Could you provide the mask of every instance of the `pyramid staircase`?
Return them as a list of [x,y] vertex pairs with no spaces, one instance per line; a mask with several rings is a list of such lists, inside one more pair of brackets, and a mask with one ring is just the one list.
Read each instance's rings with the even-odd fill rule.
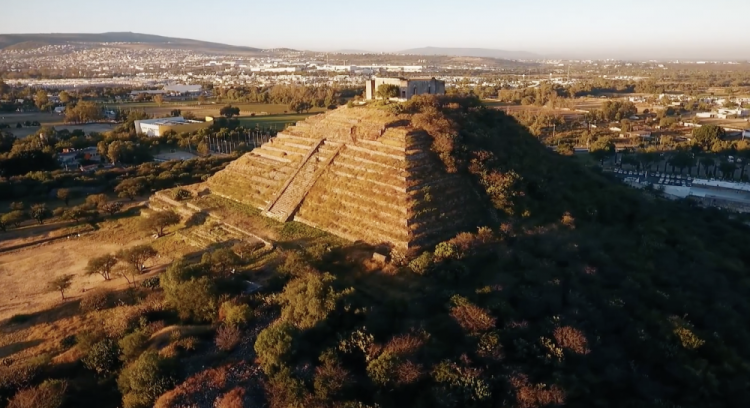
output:
[[301,163],[296,171],[292,174],[284,185],[267,206],[264,210],[264,215],[275,219],[282,222],[288,221],[297,209],[309,190],[324,170],[338,154],[344,145],[342,143],[330,142],[321,139],[317,145],[313,148]]

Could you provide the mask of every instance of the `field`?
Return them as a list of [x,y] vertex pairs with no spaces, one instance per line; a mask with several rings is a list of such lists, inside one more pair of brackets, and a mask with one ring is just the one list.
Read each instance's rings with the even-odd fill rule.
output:
[[[219,112],[222,107],[229,104],[236,107],[240,108],[240,116],[261,115],[276,115],[289,113],[289,106],[285,104],[242,103],[209,103],[200,105],[196,102],[165,102],[160,106],[153,102],[134,103],[126,102],[127,103],[109,104],[102,105],[108,108],[115,108],[123,110],[141,110],[156,117],[169,115],[173,110],[178,109],[184,112],[192,112],[196,117],[215,116],[220,116]],[[315,108],[310,112],[321,112],[325,110],[324,108]]]
[[[279,129],[315,114],[325,111],[325,108],[314,108],[310,112],[301,114],[289,113],[288,105],[279,104],[241,103],[232,105],[240,108],[240,114],[239,119],[244,127],[270,127]],[[29,121],[33,122],[37,121],[44,125],[53,126],[58,130],[68,130],[81,129],[87,132],[96,132],[103,133],[111,130],[117,125],[113,124],[66,125],[62,115],[52,113],[32,112],[34,113],[5,113],[0,116],[0,123],[7,123],[12,127],[8,130],[18,137],[26,137],[38,131],[40,127],[30,127],[16,128],[16,123]],[[138,103],[103,104],[108,108],[116,108],[124,110],[134,110],[143,111],[155,117],[169,116],[173,110],[178,109],[183,113],[190,112],[200,119],[208,116],[219,116],[219,109],[226,104],[207,104],[199,105],[194,102],[179,102],[163,103],[161,107],[152,102]]]
[[95,231],[87,225],[74,226],[67,222],[38,225],[28,222],[26,226],[3,234],[0,243],[0,285],[7,296],[0,297],[0,322],[18,314],[31,314],[51,308],[60,303],[60,293],[45,291],[46,282],[54,277],[69,274],[74,275],[72,287],[66,294],[66,298],[79,299],[85,291],[101,287],[120,288],[127,285],[123,278],[106,282],[99,275],[85,276],[84,270],[89,259],[130,246],[146,243],[165,249],[159,257],[148,262],[147,267],[166,264],[175,257],[192,251],[191,247],[174,241],[171,234],[155,241],[139,227],[139,204],[129,204],[132,208],[120,216],[99,223]]

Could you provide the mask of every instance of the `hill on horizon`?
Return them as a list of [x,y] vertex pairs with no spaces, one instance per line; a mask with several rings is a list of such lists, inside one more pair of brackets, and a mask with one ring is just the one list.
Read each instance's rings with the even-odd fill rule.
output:
[[260,52],[261,49],[188,39],[168,37],[156,35],[127,32],[110,32],[106,33],[59,33],[37,34],[0,34],[0,49],[14,49],[35,48],[50,45],[59,45],[73,43],[134,43],[147,44],[161,48],[186,49],[199,51],[218,52]]
[[399,51],[400,54],[427,55],[441,55],[452,56],[477,57],[507,59],[534,59],[539,58],[539,55],[533,53],[522,51],[511,51],[494,49],[478,48],[456,48],[434,47],[423,47],[421,48],[416,48]]

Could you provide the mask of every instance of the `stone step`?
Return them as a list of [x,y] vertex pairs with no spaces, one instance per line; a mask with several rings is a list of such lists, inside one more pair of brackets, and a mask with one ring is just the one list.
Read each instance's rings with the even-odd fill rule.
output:
[[252,154],[267,159],[276,161],[282,163],[293,163],[291,162],[293,161],[288,158],[282,157],[272,154],[261,151],[261,149],[255,149],[250,153]]

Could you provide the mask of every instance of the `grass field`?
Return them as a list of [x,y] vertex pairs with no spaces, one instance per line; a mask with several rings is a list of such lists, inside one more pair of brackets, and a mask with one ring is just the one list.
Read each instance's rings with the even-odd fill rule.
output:
[[[165,102],[160,106],[152,102],[146,102],[142,103],[130,102],[114,104],[104,104],[109,108],[115,108],[123,110],[142,110],[149,114],[156,116],[162,116],[169,115],[173,110],[178,109],[184,112],[191,112],[198,117],[213,116],[220,116],[219,112],[222,107],[229,104],[236,107],[240,108],[240,116],[249,116],[250,114],[261,115],[276,115],[289,113],[289,106],[285,104],[242,103],[209,103],[200,105],[196,102]],[[314,108],[311,112],[321,112],[325,110],[324,108]]]
[[[152,244],[161,253],[160,257],[146,262],[147,267],[170,263],[176,256],[195,251],[192,247],[174,239],[174,233],[153,241],[150,232],[142,230],[138,208],[134,208],[117,217],[98,222],[98,230],[93,231],[89,226],[81,235],[39,244],[45,240],[56,237],[65,237],[78,228],[68,222],[39,225],[32,224],[4,233],[0,250],[22,245],[29,247],[0,253],[0,285],[8,296],[0,297],[0,321],[19,313],[28,314],[51,308],[60,303],[60,293],[45,291],[46,283],[54,277],[69,274],[74,275],[73,284],[65,296],[74,299],[81,298],[83,291],[101,287],[116,289],[128,285],[120,278],[106,282],[99,275],[87,276],[84,270],[89,259],[108,253],[113,253],[122,248],[144,243]],[[127,207],[140,205],[128,202]],[[182,227],[170,227],[169,232]],[[88,227],[83,224],[78,227]]]
[[[244,103],[246,104],[232,104],[240,108],[240,114],[239,119],[244,127],[270,127],[278,129],[282,129],[287,125],[303,120],[311,115],[324,112],[325,108],[315,108],[305,114],[288,113],[288,105],[276,104]],[[81,129],[87,132],[96,132],[103,133],[111,130],[117,125],[111,124],[70,125],[64,122],[64,116],[58,114],[37,112],[27,113],[14,113],[0,114],[0,123],[7,123],[12,127],[8,130],[17,137],[25,137],[38,131],[40,127],[31,127],[15,128],[18,122],[37,121],[46,126],[53,126],[58,130],[68,130]],[[200,119],[208,116],[220,116],[219,111],[224,104],[207,104],[199,105],[194,102],[185,102],[165,103],[159,106],[152,102],[134,103],[104,104],[108,108],[141,110],[155,117],[169,116],[174,109],[180,109],[182,113],[190,112]]]

